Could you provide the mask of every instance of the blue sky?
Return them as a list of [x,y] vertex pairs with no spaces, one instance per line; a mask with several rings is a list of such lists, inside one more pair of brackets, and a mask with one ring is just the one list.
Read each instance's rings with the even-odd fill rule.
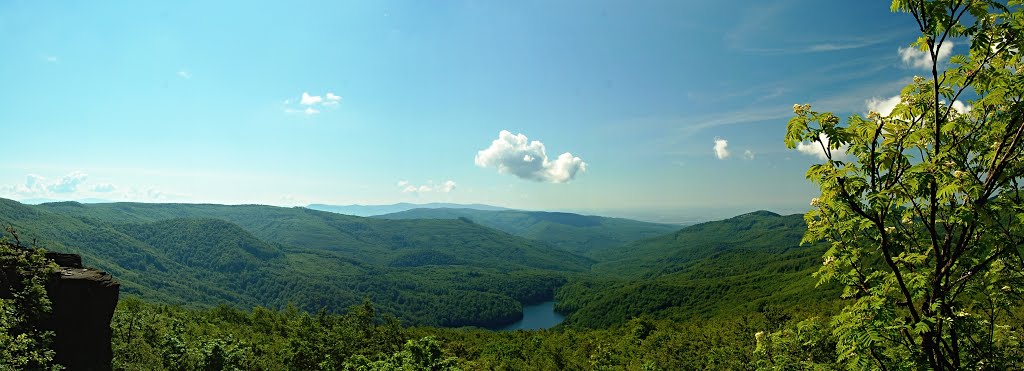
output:
[[913,18],[889,12],[886,2],[750,1],[724,6],[708,1],[342,1],[246,2],[0,1],[0,123],[6,148],[0,166],[0,197],[22,200],[53,199],[170,202],[257,203],[279,205],[426,202],[486,203],[526,209],[596,211],[621,215],[641,210],[768,209],[787,211],[805,208],[816,189],[803,178],[807,167],[818,160],[813,154],[786,149],[781,141],[795,102],[845,115],[867,112],[869,102],[884,105],[918,71],[911,52],[899,49],[916,38]]

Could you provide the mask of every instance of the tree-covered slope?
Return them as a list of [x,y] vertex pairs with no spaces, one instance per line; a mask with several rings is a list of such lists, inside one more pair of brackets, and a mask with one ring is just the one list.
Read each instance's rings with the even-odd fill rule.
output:
[[258,205],[166,204],[129,203],[87,204],[63,202],[33,206],[41,209],[82,219],[115,224],[127,224],[181,218],[205,218],[222,220],[236,224],[260,239],[290,246],[336,251],[354,259],[374,264],[389,265],[393,260],[408,261],[405,255],[412,251],[431,251],[458,256],[464,264],[500,268],[520,266],[570,271],[585,270],[590,263],[588,259],[559,251],[546,246],[465,221],[439,219],[429,220],[386,220],[351,216],[300,208],[288,208]]
[[477,223],[522,237],[539,241],[576,253],[587,254],[592,251],[616,247],[638,240],[657,236],[679,230],[680,226],[637,221],[628,219],[581,215],[572,213],[507,210],[494,211],[465,208],[420,208],[401,212],[376,216],[383,219],[450,219],[465,218]]
[[196,305],[230,303],[244,307],[256,305],[283,306],[289,302],[309,310],[339,310],[371,297],[385,313],[393,313],[409,323],[452,326],[465,325],[495,325],[518,319],[522,304],[551,298],[555,289],[566,282],[568,273],[587,270],[591,260],[464,220],[375,220],[304,209],[249,205],[239,206],[176,204],[82,204],[67,202],[31,206],[0,199],[0,222],[14,225],[24,236],[38,239],[38,243],[53,250],[81,253],[88,264],[110,271],[122,281],[125,292],[164,302]]
[[800,215],[782,216],[761,210],[721,221],[704,223],[685,228],[675,233],[633,243],[618,249],[606,249],[595,254],[601,261],[589,276],[579,279],[560,289],[558,296],[558,310],[570,313],[567,322],[590,327],[602,327],[622,323],[631,318],[643,315],[684,320],[694,317],[711,317],[732,313],[754,312],[769,307],[797,308],[804,305],[815,306],[838,296],[838,292],[830,289],[815,289],[815,280],[811,275],[820,265],[823,247],[799,246],[800,239],[806,227]]
[[782,216],[768,211],[757,211],[723,220],[701,223],[681,229],[673,233],[639,241],[618,248],[595,251],[593,256],[603,263],[595,265],[594,270],[601,273],[652,278],[684,269],[722,252],[745,253],[780,252],[798,246],[806,227],[801,215]]

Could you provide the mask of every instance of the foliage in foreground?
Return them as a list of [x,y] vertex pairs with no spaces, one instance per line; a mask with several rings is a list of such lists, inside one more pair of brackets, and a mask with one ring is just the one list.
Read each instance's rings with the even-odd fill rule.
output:
[[[790,148],[808,142],[820,148],[828,161],[810,167],[806,177],[821,186],[821,195],[811,202],[815,208],[807,214],[807,242],[827,241],[832,244],[817,275],[822,282],[840,282],[847,287],[844,296],[850,300],[841,313],[833,318],[839,360],[857,369],[906,369],[926,366],[932,369],[1020,368],[1022,347],[1018,313],[1024,293],[1024,207],[1020,182],[1024,172],[1024,85],[1019,73],[1024,69],[1024,7],[1020,1],[948,0],[921,1],[893,0],[892,11],[911,13],[922,36],[912,45],[929,56],[930,77],[918,77],[901,92],[900,102],[890,114],[871,113],[865,118],[855,114],[843,126],[834,114],[813,112],[808,105],[795,105],[785,141]],[[951,56],[948,65],[940,59],[955,37],[969,41],[969,54]]]
[[289,308],[279,311],[256,307],[251,311],[241,311],[227,306],[198,310],[144,302],[128,296],[120,302],[112,324],[114,332],[115,369],[175,370],[210,369],[276,370],[289,369],[336,370],[422,369],[444,370],[449,369],[545,370],[574,369],[669,370],[692,369],[752,369],[760,365],[771,365],[783,359],[834,360],[828,340],[828,323],[818,326],[811,336],[824,341],[815,349],[789,348],[776,341],[770,351],[762,351],[755,334],[775,333],[797,323],[788,315],[771,309],[747,314],[685,323],[642,316],[620,326],[597,330],[568,328],[534,331],[497,332],[473,328],[451,329],[424,327],[404,328],[393,317],[377,314],[369,302],[351,308],[344,314],[308,313]]
[[57,267],[45,258],[44,253],[40,248],[22,248],[13,229],[7,228],[16,241],[11,242],[4,237],[0,239],[0,370],[11,369],[33,369],[56,368],[52,365],[54,354],[49,347],[52,336],[52,332],[44,331],[38,327],[41,321],[50,311],[50,303],[45,290],[45,284]]

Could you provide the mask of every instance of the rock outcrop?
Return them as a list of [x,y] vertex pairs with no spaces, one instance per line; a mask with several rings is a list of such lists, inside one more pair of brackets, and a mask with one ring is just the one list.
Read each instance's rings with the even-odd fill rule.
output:
[[57,277],[48,284],[47,291],[52,303],[52,311],[50,319],[43,326],[55,332],[53,347],[56,357],[56,361],[70,370],[110,370],[113,355],[111,345],[111,320],[119,298],[119,284],[109,273],[90,268],[83,267],[80,255],[56,253],[47,253],[47,257],[61,266]]

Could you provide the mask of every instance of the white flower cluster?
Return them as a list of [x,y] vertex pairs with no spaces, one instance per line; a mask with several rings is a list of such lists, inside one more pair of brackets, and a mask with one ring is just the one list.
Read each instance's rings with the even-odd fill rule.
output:
[[801,115],[809,111],[811,107],[810,104],[794,104],[793,107],[794,114]]

